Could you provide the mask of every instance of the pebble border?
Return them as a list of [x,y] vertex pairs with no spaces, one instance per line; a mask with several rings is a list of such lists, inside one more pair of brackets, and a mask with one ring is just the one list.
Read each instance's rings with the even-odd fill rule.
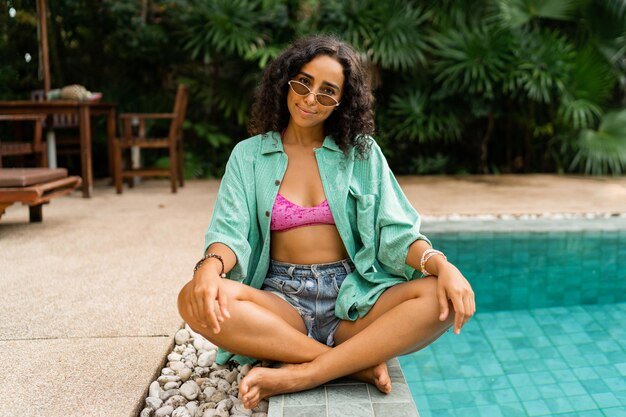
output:
[[251,410],[245,408],[239,396],[239,383],[252,368],[252,365],[219,365],[215,363],[217,347],[186,325],[175,334],[175,347],[167,356],[168,362],[157,379],[150,384],[147,396],[144,400],[145,405],[138,417],[267,417],[269,405],[268,399],[261,401],[258,406]]

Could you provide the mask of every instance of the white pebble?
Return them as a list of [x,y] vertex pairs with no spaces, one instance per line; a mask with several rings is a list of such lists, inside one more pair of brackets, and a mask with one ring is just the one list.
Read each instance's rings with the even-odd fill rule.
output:
[[214,364],[216,356],[216,352],[214,351],[211,351],[201,354],[197,361],[197,365],[201,367],[209,367]]
[[202,417],[207,410],[214,410],[216,403],[201,403],[195,413],[196,417]]
[[224,379],[228,382],[232,384],[237,378],[238,372],[235,368],[234,370],[225,375]]
[[233,406],[232,411],[233,414],[242,414],[247,416],[251,416],[252,414],[252,410],[245,408],[243,404],[242,403]]
[[164,402],[168,400],[171,397],[175,395],[179,395],[180,393],[178,389],[169,389],[171,390],[164,391],[160,393],[160,399],[164,401]]
[[191,362],[192,365],[188,367],[192,368],[196,366],[197,364],[198,357],[197,357],[196,353],[193,353],[189,354],[184,357],[184,363]]
[[174,375],[175,373],[174,371],[167,367],[166,367],[162,369],[161,372],[162,375]]
[[203,392],[207,399],[208,398],[209,398],[218,390],[214,387],[206,387]]
[[217,403],[223,400],[224,399],[228,398],[227,394],[222,391],[217,391],[207,399],[212,402]]
[[188,409],[184,406],[180,406],[173,411],[171,416],[174,417],[191,417],[191,415]]
[[213,415],[216,417],[230,417],[229,415],[229,411],[224,409],[217,409],[215,414]]
[[175,340],[176,344],[181,345],[187,342],[190,338],[190,333],[188,330],[184,329],[179,329],[175,335]]
[[173,362],[169,362],[169,368],[176,372],[179,371],[185,367],[185,365],[183,362],[177,361],[171,361]]
[[165,390],[175,389],[180,387],[180,382],[169,382],[165,384],[163,388]]
[[155,417],[169,417],[173,411],[173,407],[169,406],[164,406],[155,411],[154,416]]
[[228,410],[232,409],[234,404],[233,401],[229,398],[227,398],[221,401],[216,405],[216,409],[223,408],[224,408]]
[[196,382],[194,381],[187,381],[180,387],[180,391],[183,396],[189,400],[193,400],[197,398],[199,393],[200,393],[200,389]]
[[182,355],[178,353],[175,352],[171,352],[167,357],[169,361],[179,361],[182,359]]
[[165,405],[169,405],[173,407],[175,409],[181,406],[184,406],[188,402],[186,398],[181,395],[175,395],[171,397],[165,402]]
[[163,401],[159,398],[150,396],[145,399],[145,402],[146,406],[155,410],[159,409],[163,405]]
[[189,401],[185,406],[188,410],[191,416],[195,416],[195,414],[198,408],[198,401]]
[[246,364],[241,367],[240,374],[244,376],[245,377],[252,368],[252,367],[250,364]]
[[210,377],[213,378],[217,378],[224,379],[225,377],[229,372],[229,371],[225,369],[223,370],[217,370],[210,373]]
[[222,379],[219,379],[217,385],[218,390],[226,392],[227,391],[231,388],[231,385],[226,381]]
[[185,368],[177,372],[177,374],[183,382],[186,382],[191,376],[193,372],[192,370],[186,367]]
[[161,391],[160,385],[158,381],[154,381],[150,384],[148,396],[151,397],[159,397],[160,389]]
[[209,409],[205,410],[201,417],[215,417],[217,410],[213,409]]
[[147,407],[143,409],[140,414],[139,417],[152,417],[154,413],[154,410],[151,408]]
[[176,382],[180,380],[180,377],[176,375],[161,375],[157,380],[159,383],[164,385],[165,384],[169,382]]

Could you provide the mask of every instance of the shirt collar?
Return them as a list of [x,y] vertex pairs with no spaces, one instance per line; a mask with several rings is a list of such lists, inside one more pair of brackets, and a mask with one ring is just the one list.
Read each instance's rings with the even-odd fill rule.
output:
[[261,143],[261,154],[268,154],[278,152],[284,152],[282,143],[279,132],[269,132],[262,136]]
[[[262,138],[261,145],[261,154],[268,154],[278,152],[284,152],[284,150],[280,136],[280,132],[269,132],[266,136]],[[333,151],[342,152],[342,151],[336,143],[330,136],[326,136],[323,142],[322,147],[329,149]]]
[[339,152],[343,152],[336,143],[330,136],[326,136],[325,138],[322,146],[331,150]]

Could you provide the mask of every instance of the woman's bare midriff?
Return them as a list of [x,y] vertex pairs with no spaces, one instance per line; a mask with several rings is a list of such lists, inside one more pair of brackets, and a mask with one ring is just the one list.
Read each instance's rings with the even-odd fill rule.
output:
[[314,264],[335,262],[344,259],[348,257],[347,253],[337,229],[334,225],[314,225],[310,226],[303,226],[284,231],[271,232],[271,246],[270,251],[272,259],[281,262],[299,264]]

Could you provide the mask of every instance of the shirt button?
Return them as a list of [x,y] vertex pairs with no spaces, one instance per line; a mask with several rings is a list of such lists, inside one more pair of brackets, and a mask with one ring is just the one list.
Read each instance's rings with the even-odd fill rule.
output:
[[265,212],[266,217],[269,217],[270,216],[270,212],[268,211]]
[[275,183],[276,186],[280,185],[280,180],[276,180]]

